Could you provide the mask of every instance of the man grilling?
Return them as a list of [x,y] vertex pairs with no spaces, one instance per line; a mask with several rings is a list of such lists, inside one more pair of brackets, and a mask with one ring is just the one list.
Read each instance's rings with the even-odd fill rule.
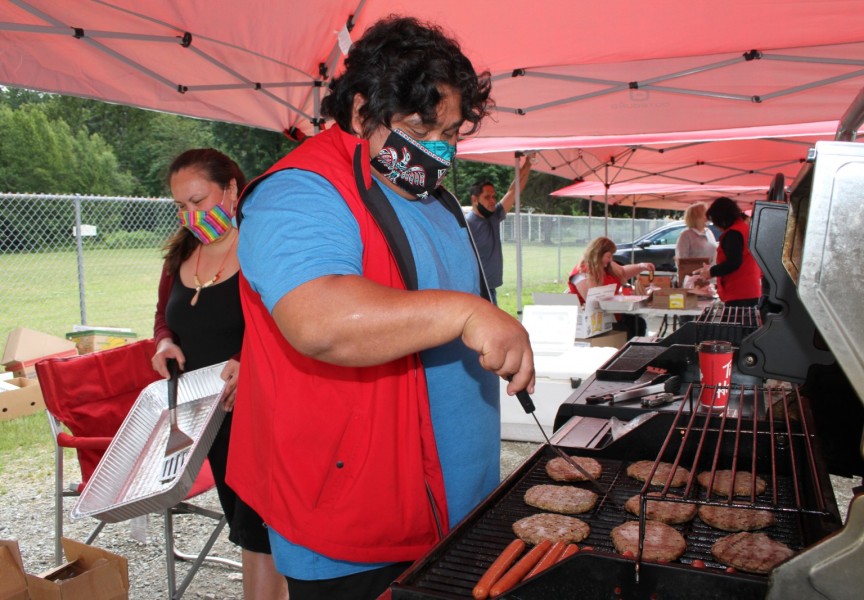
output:
[[439,185],[450,165],[460,133],[471,133],[487,113],[489,74],[478,76],[455,42],[436,27],[396,16],[373,25],[349,52],[344,73],[332,81],[321,111],[337,123],[304,143],[245,190],[240,210],[241,299],[247,324],[227,480],[268,524],[276,568],[287,577],[291,599],[376,598],[410,563],[424,554],[496,487],[499,477],[500,431],[498,377],[512,378],[507,391],[534,390],[534,366],[528,335],[516,319],[491,304],[458,202]]

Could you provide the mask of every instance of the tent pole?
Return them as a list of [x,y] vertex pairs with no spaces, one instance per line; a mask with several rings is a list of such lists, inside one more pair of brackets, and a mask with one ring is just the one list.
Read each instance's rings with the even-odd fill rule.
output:
[[635,262],[635,245],[632,243],[635,242],[635,219],[636,203],[636,199],[635,194],[632,198],[632,205],[631,228],[631,264]]
[[516,152],[514,156],[515,182],[515,223],[516,229],[515,233],[516,249],[516,304],[517,318],[521,320],[522,312],[522,256],[521,233],[521,218],[520,214],[521,188],[519,163],[520,153]]
[[321,132],[321,125],[322,123],[320,107],[321,102],[320,93],[321,87],[315,86],[313,89],[314,120],[314,133],[317,134]]
[[593,207],[593,201],[589,196],[588,203],[589,201],[588,208],[588,241],[590,242],[592,238],[591,235],[591,226]]
[[604,236],[608,238],[608,230],[609,208],[609,195],[608,191],[610,186],[609,181],[608,174],[609,166],[607,161],[604,167],[604,182],[605,186],[604,195]]

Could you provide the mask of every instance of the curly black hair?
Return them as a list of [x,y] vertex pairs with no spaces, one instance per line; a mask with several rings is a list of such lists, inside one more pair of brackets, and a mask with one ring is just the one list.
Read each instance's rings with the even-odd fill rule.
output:
[[418,113],[426,124],[437,120],[437,108],[442,98],[439,86],[448,84],[460,93],[462,118],[472,126],[462,133],[474,133],[491,106],[490,94],[491,84],[488,70],[478,75],[456,41],[446,36],[440,27],[413,18],[391,15],[372,25],[352,47],[345,60],[345,71],[329,84],[329,93],[322,101],[321,110],[324,117],[332,117],[343,130],[352,132],[353,99],[358,92],[367,100],[360,110],[363,132],[353,132],[367,138],[379,125],[390,126],[394,116]]
[[720,197],[714,200],[706,212],[706,216],[718,227],[725,230],[732,226],[735,222],[743,217],[743,213],[735,202],[735,201],[727,197]]

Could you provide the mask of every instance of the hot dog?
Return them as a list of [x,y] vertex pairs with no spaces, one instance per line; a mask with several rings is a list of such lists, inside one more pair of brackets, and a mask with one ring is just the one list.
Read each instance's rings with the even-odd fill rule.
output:
[[504,593],[514,586],[521,582],[525,576],[549,550],[553,544],[547,539],[542,541],[535,546],[501,577],[492,587],[490,591],[490,597],[494,598]]
[[575,544],[568,544],[567,546],[559,558],[559,562],[562,561],[576,553],[579,552],[579,546]]
[[556,541],[551,547],[545,555],[541,559],[531,570],[525,578],[530,578],[548,568],[556,563],[568,544],[567,542],[561,541]]
[[474,600],[485,600],[489,595],[491,588],[511,566],[522,553],[525,548],[525,542],[520,539],[515,539],[510,543],[486,571],[474,588],[472,593]]

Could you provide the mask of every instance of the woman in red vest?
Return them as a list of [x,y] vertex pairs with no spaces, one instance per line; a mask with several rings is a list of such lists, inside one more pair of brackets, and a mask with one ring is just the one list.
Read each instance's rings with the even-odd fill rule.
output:
[[727,197],[720,197],[715,200],[707,210],[707,216],[722,232],[717,251],[716,264],[712,266],[705,264],[697,272],[701,279],[707,280],[716,276],[718,295],[726,306],[744,307],[757,305],[762,292],[761,280],[762,276],[761,270],[748,248],[750,232],[749,226],[741,210],[733,200]]

